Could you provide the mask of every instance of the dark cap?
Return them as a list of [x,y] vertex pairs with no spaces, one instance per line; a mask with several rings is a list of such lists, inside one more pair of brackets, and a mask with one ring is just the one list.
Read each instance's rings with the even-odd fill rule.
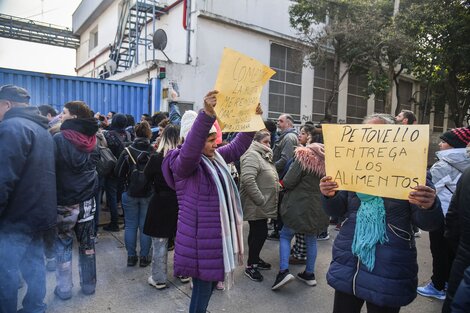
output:
[[28,92],[23,88],[14,85],[8,84],[10,85],[4,85],[0,87],[0,100],[6,100],[14,102],[29,104],[30,98],[30,96]]

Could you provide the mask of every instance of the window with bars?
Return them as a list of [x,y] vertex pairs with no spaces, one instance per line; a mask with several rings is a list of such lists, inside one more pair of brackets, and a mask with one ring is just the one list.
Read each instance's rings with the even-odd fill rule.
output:
[[374,107],[374,113],[386,113],[385,110],[385,96],[381,94],[377,94],[376,96],[375,94]]
[[410,101],[412,97],[412,86],[413,86],[411,82],[400,80],[398,88],[399,88],[399,98],[400,110],[411,110],[411,103]]
[[367,101],[368,97],[367,90],[368,83],[367,76],[361,73],[349,73],[348,84],[347,111],[347,115],[346,122],[353,124],[358,124],[362,123],[363,118],[367,115]]
[[268,117],[271,119],[277,119],[279,115],[286,113],[290,114],[296,122],[300,122],[301,92],[301,81],[303,57],[300,51],[287,47],[272,43],[270,54],[270,67],[274,69],[277,73],[270,79],[269,86],[269,98]]
[[[334,64],[333,60],[327,60],[324,66],[319,66],[315,67],[314,74],[313,90],[312,113],[312,118],[314,122],[320,122],[324,118],[325,112],[325,105],[330,99],[333,93],[334,81]],[[336,91],[331,105],[333,120],[337,120],[338,98],[338,92]]]

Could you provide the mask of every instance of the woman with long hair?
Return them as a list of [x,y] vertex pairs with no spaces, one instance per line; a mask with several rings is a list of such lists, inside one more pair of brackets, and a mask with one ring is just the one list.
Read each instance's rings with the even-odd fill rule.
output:
[[[125,229],[124,238],[128,256],[127,261],[127,266],[135,266],[139,260],[139,267],[145,267],[149,265],[151,261],[149,255],[151,243],[151,238],[143,233],[143,228],[152,191],[149,182],[138,180],[133,180],[133,175],[141,175],[137,172],[142,172],[154,151],[150,143],[151,134],[150,125],[145,121],[135,125],[135,133],[136,137],[131,146],[125,148],[122,152],[118,160],[114,171],[116,176],[125,179],[126,189],[122,196],[122,204],[124,213]],[[137,236],[137,232],[139,232],[140,246],[140,258],[136,254]]]
[[[163,176],[162,167],[162,162],[169,151],[175,149],[180,142],[179,138],[180,134],[179,127],[171,124],[166,126],[161,136],[156,153],[151,158],[144,170],[147,179],[152,182],[154,193],[150,201],[144,227],[144,233],[152,238],[153,251],[152,262],[152,273],[148,280],[148,284],[158,289],[163,289],[167,287],[167,272],[168,246],[169,240],[173,238],[176,234],[176,230],[178,211],[178,203],[175,191],[168,186]],[[180,280],[184,283],[189,282],[189,278],[180,276]]]

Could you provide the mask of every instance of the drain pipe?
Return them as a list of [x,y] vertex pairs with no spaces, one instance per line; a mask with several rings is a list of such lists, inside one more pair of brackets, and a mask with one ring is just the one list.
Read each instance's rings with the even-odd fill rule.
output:
[[186,64],[191,64],[192,60],[190,53],[191,30],[191,0],[184,0],[183,7],[183,28],[187,31],[186,46]]

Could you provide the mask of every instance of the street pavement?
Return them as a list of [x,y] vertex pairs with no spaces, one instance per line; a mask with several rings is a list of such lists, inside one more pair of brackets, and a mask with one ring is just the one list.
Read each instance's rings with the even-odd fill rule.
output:
[[[101,231],[96,247],[97,261],[97,279],[96,294],[89,296],[83,295],[80,290],[78,271],[78,257],[76,243],[74,243],[73,265],[74,273],[73,299],[63,301],[56,297],[53,292],[55,285],[55,273],[47,272],[47,293],[45,301],[48,306],[48,312],[54,313],[107,312],[155,312],[159,313],[176,312],[188,312],[191,292],[189,284],[183,284],[172,276],[173,252],[169,252],[169,289],[158,290],[148,285],[147,281],[152,267],[126,267],[127,257],[123,239],[124,231],[114,233]],[[331,247],[337,233],[332,225],[329,230],[330,240],[318,242],[318,255],[316,263],[316,278],[318,283],[317,287],[311,287],[300,281],[296,280],[277,291],[272,291],[271,288],[278,270],[278,241],[266,241],[260,257],[273,265],[273,270],[261,271],[265,279],[261,282],[253,282],[244,275],[242,266],[235,271],[235,286],[230,290],[214,291],[207,312],[239,313],[252,312],[287,313],[297,313],[304,312],[315,313],[332,312],[334,290],[328,285],[325,278],[331,258]],[[422,232],[422,237],[417,239],[419,271],[419,285],[426,282],[430,279],[432,261],[429,249],[429,241],[427,232]],[[441,313],[442,301],[422,297],[418,295],[414,302],[402,308],[401,313]],[[300,265],[290,265],[290,272],[295,275],[305,268]],[[19,301],[21,301],[26,286],[19,291]],[[245,222],[245,248],[248,227]],[[362,312],[366,312],[365,305]]]

